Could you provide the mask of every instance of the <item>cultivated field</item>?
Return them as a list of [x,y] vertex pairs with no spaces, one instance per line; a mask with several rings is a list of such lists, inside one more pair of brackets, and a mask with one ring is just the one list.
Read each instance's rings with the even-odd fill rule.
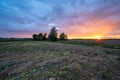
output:
[[[110,46],[106,47],[97,45],[88,46],[79,44],[79,45],[74,44],[69,42],[68,43],[69,44],[62,44],[62,42],[57,43],[55,42],[51,42],[33,41],[15,41],[11,42],[0,42],[0,80],[120,80],[120,50],[117,46],[117,48],[108,47]],[[66,43],[67,43],[67,42],[63,42]]]

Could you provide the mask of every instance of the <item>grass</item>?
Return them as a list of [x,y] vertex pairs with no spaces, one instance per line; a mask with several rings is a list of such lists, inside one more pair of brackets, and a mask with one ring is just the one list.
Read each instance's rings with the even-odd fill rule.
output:
[[[116,70],[118,71],[120,70],[115,67],[119,67],[119,63],[118,65],[119,60],[117,60],[119,56],[119,52],[117,52],[117,49],[113,50],[113,49],[102,50],[101,48],[100,53],[96,53],[98,54],[94,56],[90,56],[95,54],[97,47],[95,50],[93,46],[87,47],[89,46],[82,46],[80,42],[79,44],[80,46],[73,45],[68,45],[68,43],[66,42],[70,42],[69,44],[71,44],[71,42],[72,41],[62,41],[67,43],[63,44],[61,43],[63,42],[57,43],[52,42],[34,41],[23,41],[19,42],[15,41],[16,42],[0,42],[0,52],[0,76],[1,80],[36,80],[36,79],[40,80],[44,80],[48,79],[53,78],[61,80],[80,80],[78,79],[85,80],[89,80],[93,78],[101,78],[100,76],[102,75],[102,77],[103,80],[112,78],[110,76],[119,77],[114,74],[119,74],[119,72],[115,72]],[[78,45],[75,41],[72,44],[74,44],[74,43]],[[109,67],[113,67],[114,68],[109,69]],[[116,65],[113,65],[113,63],[116,63]],[[96,76],[97,74],[99,76],[97,77]],[[100,71],[104,71],[103,73]],[[113,58],[112,59],[112,60],[109,59]],[[112,69],[112,71],[108,71],[111,70]],[[106,54],[103,53],[105,52]],[[87,54],[89,53],[90,55]]]
[[11,63],[12,64],[5,64],[1,66],[0,67],[0,71],[1,71],[9,67],[15,65]]
[[71,44],[76,45],[80,45],[93,46],[99,46],[107,48],[118,49],[120,49],[120,44],[107,44],[100,42],[95,41],[91,41],[85,42],[87,41],[83,42],[85,41],[72,40],[67,40],[69,41],[57,41],[57,43]]
[[115,55],[119,55],[120,57],[120,50],[105,50],[104,52],[107,54]]

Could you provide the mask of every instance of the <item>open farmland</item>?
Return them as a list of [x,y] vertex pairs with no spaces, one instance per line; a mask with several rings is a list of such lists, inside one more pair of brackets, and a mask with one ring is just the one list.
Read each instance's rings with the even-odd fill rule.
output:
[[97,45],[93,46],[80,45],[70,44],[65,44],[49,42],[37,41],[18,41],[20,42],[14,41],[16,42],[0,42],[0,80],[120,80],[120,49],[115,49],[107,48],[100,46]]

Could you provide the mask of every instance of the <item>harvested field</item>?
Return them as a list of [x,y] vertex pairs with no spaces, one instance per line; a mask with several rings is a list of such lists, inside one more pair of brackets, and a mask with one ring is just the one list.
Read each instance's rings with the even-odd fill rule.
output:
[[0,42],[0,80],[120,80],[120,51],[119,49],[115,49],[107,48],[100,46],[87,46],[83,45],[67,44],[55,43],[51,42],[33,41],[22,41],[16,42],[18,41],[14,42]]

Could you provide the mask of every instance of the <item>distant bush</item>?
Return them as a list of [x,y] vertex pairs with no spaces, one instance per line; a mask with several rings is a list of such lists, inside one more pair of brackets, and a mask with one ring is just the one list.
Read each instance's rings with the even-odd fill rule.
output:
[[[39,41],[46,40],[57,41],[58,39],[58,35],[56,27],[53,27],[50,31],[50,32],[47,38],[47,33],[43,33],[45,34],[41,33],[37,34],[33,34],[33,36],[32,36],[34,41]],[[68,37],[67,36],[64,32],[59,35],[59,40],[67,40]]]
[[46,33],[42,34],[44,33],[40,33],[37,35],[38,34],[33,34],[33,40],[35,41],[39,41],[46,40],[48,38],[46,36],[48,35]]
[[47,40],[47,33],[44,33],[43,36],[43,40]]
[[56,27],[53,27],[50,31],[49,36],[48,34],[48,39],[52,41],[56,41],[58,38],[57,37],[58,33],[57,35],[57,31]]
[[60,40],[67,40],[67,35],[63,33],[61,33],[59,37]]
[[37,34],[33,34],[33,40],[38,40],[38,35]]

